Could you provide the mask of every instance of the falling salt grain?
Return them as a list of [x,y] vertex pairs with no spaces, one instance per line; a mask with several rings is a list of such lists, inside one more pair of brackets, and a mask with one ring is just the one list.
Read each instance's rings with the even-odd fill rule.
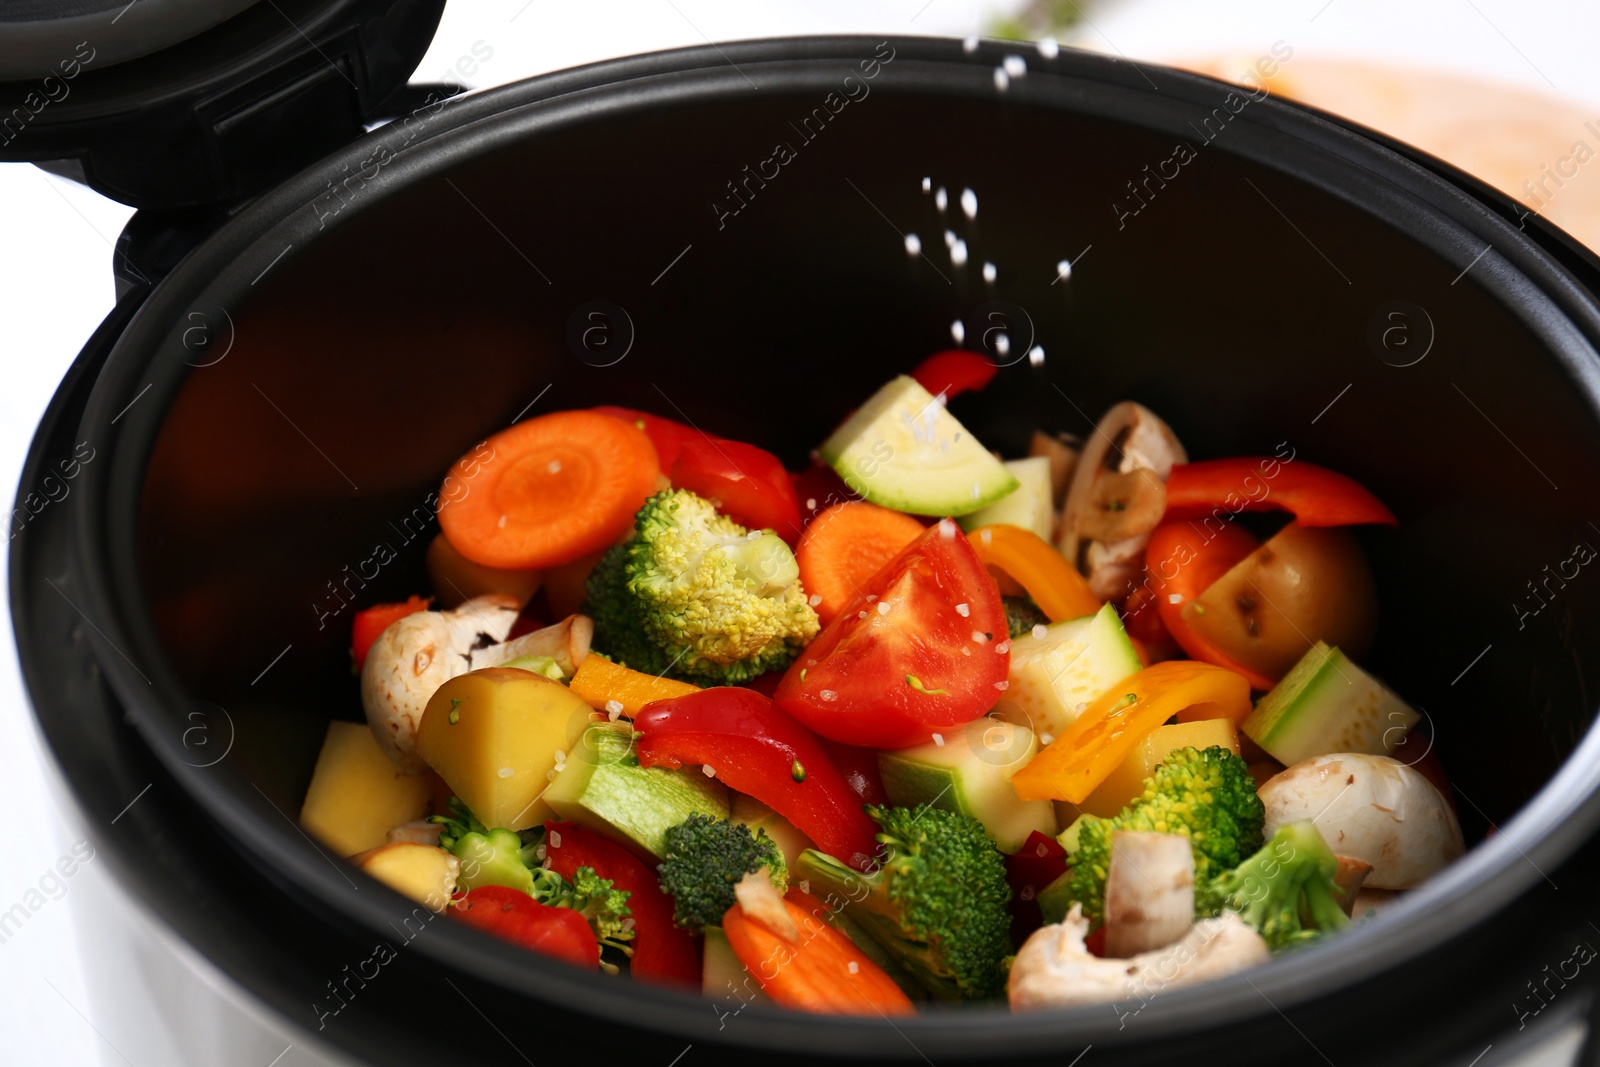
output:
[[922,179],[921,188],[924,193],[931,191],[931,177],[925,177]]
[[814,608],[818,606],[822,603],[821,595],[813,594],[808,599],[808,604]]
[[970,607],[968,603],[963,602],[955,605],[955,609],[958,614],[963,617],[969,617],[970,613]]
[[537,846],[535,853],[536,859],[542,863],[546,860],[548,852],[548,848],[546,844],[541,844]]
[[980,483],[976,482],[973,483],[971,495],[973,500],[977,500],[981,499],[981,488]]
[[992,531],[986,528],[981,531],[980,538],[985,545],[989,545],[992,539]]
[[1181,604],[1183,601],[1183,597],[1179,594],[1174,593],[1168,595],[1169,604]]
[[878,603],[877,608],[879,615],[887,615],[890,610],[890,603],[886,601]]
[[828,689],[820,690],[820,696],[823,701],[834,701],[838,699],[838,692]]
[[975,219],[977,212],[978,204],[975,192],[969,188],[964,188],[960,198],[960,202],[963,212],[968,219]]
[[1004,68],[996,67],[993,74],[994,83],[997,90],[1004,91],[1009,88],[1010,78],[1008,74]]
[[810,884],[808,879],[802,879],[799,883],[800,888],[803,893],[810,894]]
[[942,520],[938,526],[940,538],[947,541],[954,540],[956,532],[956,527],[950,520]]
[[997,355],[1003,358],[1009,354],[1009,350],[1010,344],[1009,337],[1005,332],[1001,332],[996,335],[994,345]]
[[1063,259],[1057,263],[1058,278],[1062,280],[1070,278],[1072,267],[1070,261]]
[[904,238],[904,246],[908,255],[915,256],[921,254],[921,241],[918,235],[914,233],[907,233]]
[[554,754],[557,765],[563,765],[568,757],[564,750],[557,749]]
[[548,465],[548,472],[552,474],[560,473],[561,468],[560,460],[553,460]]
[[979,48],[979,38],[976,36],[968,36],[963,41],[963,51],[968,54],[974,53]]
[[709,765],[703,765],[702,769],[705,775],[709,778],[715,778],[715,770],[713,766]]
[[498,519],[497,527],[504,528],[507,523],[507,516],[503,514]]
[[548,836],[550,847],[559,849],[561,846],[561,834],[556,831],[551,831]]
[[806,503],[806,509],[809,511],[813,511],[817,509],[817,500],[813,497],[811,498],[807,498]]
[[848,970],[850,974],[855,974],[859,973],[859,965],[856,961],[852,960],[848,964]]
[[963,655],[970,657],[971,653],[970,647],[962,646],[962,651]]
[[954,266],[962,266],[966,264],[968,257],[968,249],[965,240],[957,239],[951,247],[951,261]]
[[944,739],[941,733],[932,733],[932,739],[937,747],[943,747],[944,743]]
[[1000,691],[1005,691],[1009,686],[1009,681],[999,681],[994,683],[994,688]]
[[981,644],[988,640],[987,636],[984,632],[974,630],[971,634],[971,639],[973,642]]
[[994,263],[986,261],[983,265],[982,271],[982,275],[985,282],[993,283],[997,277],[997,269]]
[[957,240],[957,236],[952,231],[947,228],[944,232],[944,242],[947,249],[953,248]]
[[869,594],[866,596],[866,600],[869,604],[875,602],[878,598],[877,594]]
[[864,619],[867,617],[867,613],[865,609],[858,611],[858,618]]
[[511,777],[514,773],[514,770],[510,767],[501,767],[497,773],[499,778],[504,779]]
[[1041,733],[1039,739],[1041,746],[1046,746],[1053,742],[1054,738],[1054,735],[1049,733]]
[[996,644],[994,651],[998,654],[1004,654],[1009,652],[1011,647],[1011,641],[1007,639]]
[[1030,365],[1036,367],[1042,366],[1045,360],[1045,352],[1041,346],[1035,345],[1027,353]]
[[1036,46],[1039,53],[1044,59],[1054,59],[1059,53],[1059,43],[1053,38],[1047,37],[1037,42]]
[[1027,67],[1025,59],[1019,55],[1007,55],[1003,61],[1003,68],[1011,78],[1021,78],[1027,73]]
[[1031,631],[1032,636],[1036,639],[1044,639],[1048,633],[1047,627],[1042,624],[1036,624]]
[[[965,335],[964,324],[959,319],[952,322],[951,327],[951,334],[953,339],[958,345],[963,343]],[[502,526],[504,523],[504,517],[502,517]]]
[[1036,854],[1041,858],[1048,856],[1049,852],[1045,844],[1042,842],[1035,847]]
[[624,709],[623,705],[618,701],[613,699],[606,702],[605,707],[609,720],[614,722],[619,719]]
[[934,194],[935,200],[935,206],[940,213],[944,213],[948,205],[948,197],[946,189],[941,185]]

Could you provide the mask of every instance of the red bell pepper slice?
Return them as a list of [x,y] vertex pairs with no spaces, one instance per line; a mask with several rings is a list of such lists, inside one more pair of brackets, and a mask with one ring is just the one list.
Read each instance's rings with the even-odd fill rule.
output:
[[750,530],[772,529],[792,546],[802,531],[800,505],[787,471],[775,455],[751,445],[725,439],[692,439],[684,442],[669,470],[673,487],[688,490],[715,503],[721,512]]
[[861,799],[810,731],[760,693],[743,688],[721,686],[647,704],[633,722],[640,734],[636,750],[641,766],[709,765],[730,788],[754,797],[788,819],[823,851],[864,870],[877,850],[877,825],[865,813]]
[[942,393],[949,399],[963,392],[981,390],[995,377],[998,368],[989,360],[972,352],[958,349],[942,351],[926,359],[911,372],[911,376],[930,393],[936,396]]
[[817,739],[863,804],[880,806],[888,804],[887,795],[881,780],[878,751],[836,741],[816,735]]
[[1194,632],[1182,615],[1183,605],[1197,597],[1259,546],[1257,540],[1243,528],[1226,522],[1211,531],[1211,524],[1198,525],[1182,520],[1169,520],[1156,527],[1146,544],[1144,587],[1153,595],[1161,621],[1172,638],[1190,657],[1234,671],[1248,679],[1253,689],[1267,690],[1273,687],[1273,680],[1234,661]]
[[1242,457],[1195,462],[1174,467],[1166,483],[1166,520],[1201,517],[1220,512],[1283,510],[1294,514],[1299,525],[1322,527],[1364,524],[1397,525],[1395,515],[1369,491],[1348,476],[1302,461],[1287,462],[1273,457]]
[[374,605],[357,613],[353,618],[351,651],[357,673],[362,670],[371,646],[386,628],[400,619],[415,613],[428,610],[432,598],[412,596],[403,602]]
[[808,524],[819,514],[833,505],[862,498],[849,487],[831,466],[816,463],[804,471],[789,475],[799,505],[803,524]]
[[664,474],[669,475],[681,448],[687,441],[714,439],[709,435],[682,423],[638,410],[609,405],[602,405],[591,410],[615,417],[639,426],[650,439],[657,452],[660,470]]
[[1036,898],[1039,892],[1067,871],[1065,849],[1053,838],[1035,829],[1016,854],[1005,857],[1007,878],[1013,893],[1010,905],[1013,943],[1020,945],[1031,933],[1042,925],[1042,913]]
[[570,880],[581,866],[592,867],[600,878],[612,880],[614,888],[628,891],[635,934],[630,972],[632,978],[700,987],[702,972],[699,947],[690,932],[674,924],[672,899],[662,891],[655,873],[630,852],[573,822],[546,822],[546,858],[550,868]]
[[599,946],[587,921],[575,910],[542,904],[520,890],[502,886],[483,886],[472,890],[454,902],[449,910],[452,915],[472,926],[525,948],[592,969],[599,966]]

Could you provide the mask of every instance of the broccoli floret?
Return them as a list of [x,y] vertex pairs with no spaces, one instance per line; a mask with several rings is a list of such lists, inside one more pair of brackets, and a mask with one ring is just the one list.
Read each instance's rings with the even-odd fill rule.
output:
[[842,903],[844,911],[934,996],[948,1001],[992,998],[1004,995],[1006,978],[1001,962],[1011,953],[1008,885],[1004,860],[978,820],[957,813],[922,806],[915,808],[867,808],[868,814],[880,824],[881,867],[865,876],[829,855],[807,848],[797,860],[795,873],[807,890],[831,905]]
[[1172,751],[1145,782],[1143,793],[1114,818],[1083,815],[1061,838],[1070,855],[1071,869],[1064,897],[1081,905],[1084,916],[1097,924],[1103,918],[1105,885],[1111,854],[1112,834],[1118,830],[1180,834],[1190,839],[1195,864],[1195,902],[1197,919],[1217,914],[1223,901],[1213,888],[1213,879],[1261,847],[1264,810],[1244,760],[1223,747],[1213,746],[1203,750],[1188,748]]
[[1339,863],[1312,822],[1304,820],[1281,827],[1267,844],[1233,869],[1215,879],[1215,893],[1229,910],[1237,912],[1244,921],[1256,929],[1272,950],[1306,942],[1350,923],[1340,904],[1341,891],[1333,881]]
[[595,647],[635,670],[684,678],[705,685],[735,685],[789,664],[821,626],[799,582],[797,562],[787,545],[772,531],[750,531],[716,512],[712,503],[685,490],[668,490],[649,498],[636,515],[633,535],[605,555],[587,580],[588,610],[595,622]]
[[695,813],[684,822],[665,831],[665,854],[658,870],[661,889],[673,897],[675,924],[699,932],[707,925],[720,925],[726,912],[736,903],[735,885],[747,875],[765,866],[780,894],[787,886],[788,874],[782,853],[764,829],[753,833],[746,825]]
[[542,869],[536,873],[536,890],[532,895],[541,902],[548,905],[568,908],[581,914],[589,924],[600,944],[616,948],[631,957],[633,949],[627,943],[635,938],[631,907],[627,904],[632,892],[614,888],[611,880],[600,878],[594,868],[586,866],[576,869],[570,883],[554,871]]
[[1050,620],[1034,603],[1030,598],[1022,596],[1002,596],[1002,601],[1008,625],[1009,635],[1014,638],[1031,633],[1036,625],[1048,625]]

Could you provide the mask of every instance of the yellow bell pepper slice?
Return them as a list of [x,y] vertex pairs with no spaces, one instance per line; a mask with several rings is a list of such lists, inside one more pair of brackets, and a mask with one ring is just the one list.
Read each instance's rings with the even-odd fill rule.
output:
[[1045,615],[1053,622],[1093,614],[1101,608],[1102,602],[1089,587],[1087,581],[1059,551],[1032,531],[1009,524],[995,524],[980,528],[969,535],[969,540],[981,561],[1002,571],[1023,587]]
[[569,684],[570,689],[593,708],[600,711],[609,711],[607,706],[612,700],[621,706],[620,714],[634,718],[647,703],[680,696],[699,690],[697,686],[684,682],[637,672],[596,655],[588,655],[583,661]]
[[1210,705],[1215,713],[1205,717],[1239,720],[1250,711],[1250,682],[1240,674],[1207,663],[1183,660],[1159,662],[1130,676],[1092,703],[1068,728],[1011,779],[1021,800],[1053,799],[1082,804],[1128,757],[1148,735],[1172,717],[1198,705]]

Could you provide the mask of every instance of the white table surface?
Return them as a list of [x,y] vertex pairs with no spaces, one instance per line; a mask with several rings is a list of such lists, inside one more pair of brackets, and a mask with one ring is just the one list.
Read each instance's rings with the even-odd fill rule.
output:
[[[1568,97],[1600,116],[1600,68],[1592,53],[1600,34],[1600,5],[1587,0],[1541,3],[1507,0],[1084,0],[1090,19],[1064,42],[1152,61],[1221,51],[1262,50],[1282,38],[1304,56],[1380,58],[1401,66],[1465,71]],[[980,32],[993,14],[1016,7],[1016,0],[771,0],[760,5],[723,0],[617,0],[580,4],[543,0],[454,0],[417,78],[436,81],[463,56],[493,51],[466,83],[483,87],[612,56],[714,40],[825,32],[968,34]],[[10,501],[38,419],[74,355],[113,303],[110,246],[132,212],[83,188],[25,165],[0,164],[0,492]],[[131,1026],[103,1033],[86,998],[71,908],[72,880],[62,900],[50,900],[21,931],[0,945],[0,1059],[13,1063],[80,1065],[121,1063],[157,1067],[147,1039]],[[74,842],[51,801],[10,634],[9,614],[0,617],[0,805],[12,828],[0,850],[0,912],[21,900]],[[296,1067],[292,1051],[279,1067]]]

